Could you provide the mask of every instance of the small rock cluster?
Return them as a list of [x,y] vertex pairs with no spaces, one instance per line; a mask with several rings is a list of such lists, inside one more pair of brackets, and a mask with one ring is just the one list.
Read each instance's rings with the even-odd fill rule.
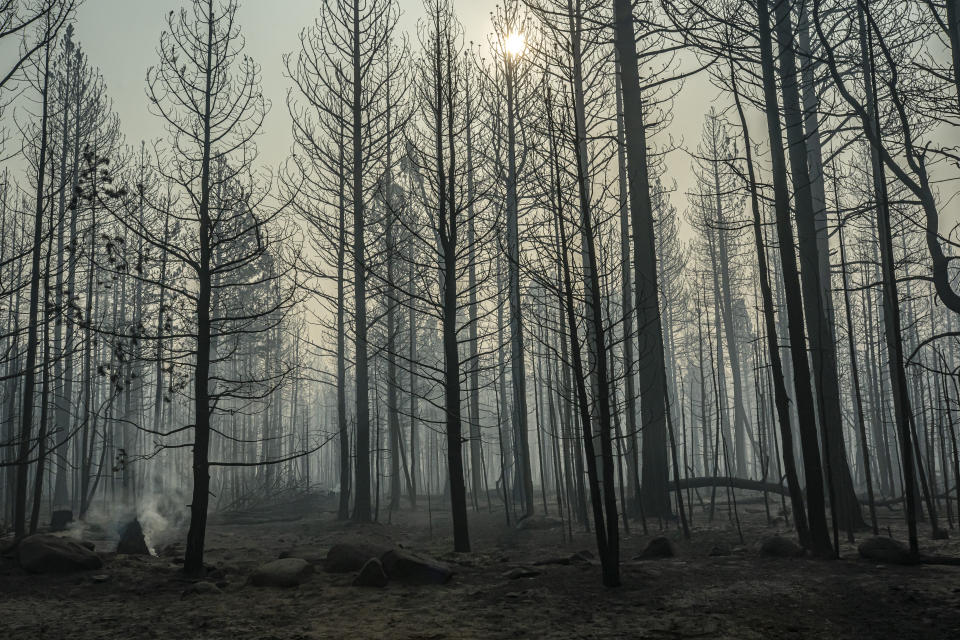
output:
[[[367,543],[340,543],[331,547],[323,561],[324,571],[331,573],[343,573],[358,572],[353,582],[354,586],[375,587],[385,587],[391,581],[419,585],[446,584],[454,572],[444,563],[429,557],[412,553],[403,549]],[[303,558],[283,557],[260,566],[249,576],[248,583],[257,587],[295,587],[306,581],[313,572],[313,565]]]

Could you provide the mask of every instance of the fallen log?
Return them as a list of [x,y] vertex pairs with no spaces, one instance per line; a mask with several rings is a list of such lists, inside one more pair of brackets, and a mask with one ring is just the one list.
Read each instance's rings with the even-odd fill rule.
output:
[[[699,477],[680,479],[680,489],[711,488],[715,486],[719,488],[731,487],[737,489],[761,492],[765,490],[770,493],[790,497],[786,486],[774,483],[728,476],[718,476],[716,477]],[[904,501],[904,497],[900,497],[873,501],[876,507],[891,507]],[[947,499],[956,494],[956,487],[938,495],[936,499]],[[860,503],[864,505],[869,503],[867,496],[858,496]]]
[[789,495],[787,489],[782,485],[773,483],[727,476],[718,476],[716,477],[708,477],[680,478],[679,485],[681,489],[711,488],[715,486],[719,488],[730,487],[737,489],[762,492],[766,490],[767,492],[787,496]]

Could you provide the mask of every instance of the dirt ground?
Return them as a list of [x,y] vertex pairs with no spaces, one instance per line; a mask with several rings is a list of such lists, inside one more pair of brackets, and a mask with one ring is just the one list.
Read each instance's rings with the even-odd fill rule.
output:
[[[189,638],[263,639],[366,638],[429,639],[466,638],[702,638],[755,639],[784,638],[887,638],[960,639],[960,566],[884,566],[858,559],[854,545],[843,544],[840,561],[761,558],[758,541],[777,532],[792,537],[785,525],[767,526],[762,504],[740,505],[745,545],[723,510],[710,524],[706,514],[695,510],[691,541],[685,543],[673,523],[663,532],[652,522],[647,536],[639,523],[631,523],[632,534],[622,539],[622,588],[604,589],[597,564],[533,565],[538,561],[595,548],[592,534],[575,530],[571,540],[558,528],[525,532],[506,526],[503,512],[471,512],[472,554],[450,554],[449,513],[432,508],[432,534],[426,509],[381,515],[381,523],[364,525],[336,522],[334,498],[314,496],[289,505],[213,518],[208,534],[207,561],[223,573],[223,593],[187,593],[191,583],[183,577],[175,548],[154,557],[104,555],[103,570],[59,576],[29,575],[8,563],[0,567],[0,639]],[[445,586],[410,586],[391,584],[384,589],[352,587],[353,574],[325,574],[319,565],[332,543],[363,540],[396,543],[451,563],[457,574]],[[253,568],[283,554],[317,563],[317,573],[300,587],[289,589],[257,588],[245,583]],[[663,533],[676,542],[677,557],[657,560],[633,560],[651,538]],[[920,546],[929,554],[960,556],[960,544],[952,540],[932,542],[926,529]],[[903,539],[895,513],[883,512],[884,528]],[[517,567],[529,567],[540,574],[514,580],[505,575]],[[106,552],[112,543],[101,538],[97,548]],[[718,547],[728,549],[729,555],[710,555]]]

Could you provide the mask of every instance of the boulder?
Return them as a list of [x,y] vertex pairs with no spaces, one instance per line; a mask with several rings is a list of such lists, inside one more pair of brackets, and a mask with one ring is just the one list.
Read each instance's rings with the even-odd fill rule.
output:
[[380,560],[376,558],[371,558],[366,562],[353,582],[354,586],[377,587],[385,587],[389,580],[387,575]]
[[400,549],[394,549],[386,552],[380,559],[386,572],[390,579],[400,582],[412,584],[443,584],[450,580],[453,574],[452,570],[445,564],[431,558],[414,554]]
[[361,570],[370,558],[379,558],[389,551],[391,547],[366,543],[338,543],[330,548],[323,563],[324,571],[334,573],[346,573]]
[[883,563],[904,565],[917,564],[917,558],[911,554],[908,547],[901,542],[887,537],[878,536],[865,539],[858,547],[859,555],[863,558]]
[[763,540],[761,544],[760,551],[761,555],[770,557],[789,558],[804,556],[804,550],[798,545],[791,540],[780,536],[773,536]]
[[22,539],[17,548],[18,562],[23,569],[33,573],[62,573],[98,569],[103,565],[100,558],[94,551],[93,543],[45,534],[38,534]]
[[676,555],[673,544],[667,537],[659,536],[651,540],[642,552],[635,558],[644,560],[673,557]]
[[298,586],[308,579],[313,572],[313,566],[303,559],[295,558],[286,558],[272,561],[258,567],[250,577],[249,581],[253,586],[264,587],[293,587]]
[[182,597],[185,597],[193,595],[216,594],[220,594],[221,590],[220,587],[213,583],[208,581],[200,581],[190,584],[182,593]]
[[146,543],[143,531],[138,519],[135,518],[122,527],[117,548],[117,554],[140,555],[151,555]]
[[563,521],[560,519],[543,515],[534,515],[522,519],[516,524],[516,528],[520,530],[544,530],[563,527]]

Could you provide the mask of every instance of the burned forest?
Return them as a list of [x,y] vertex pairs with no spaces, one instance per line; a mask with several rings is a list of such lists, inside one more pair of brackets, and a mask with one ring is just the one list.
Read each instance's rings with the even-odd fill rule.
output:
[[515,638],[960,639],[960,153],[960,0],[0,0],[0,639],[119,638]]

